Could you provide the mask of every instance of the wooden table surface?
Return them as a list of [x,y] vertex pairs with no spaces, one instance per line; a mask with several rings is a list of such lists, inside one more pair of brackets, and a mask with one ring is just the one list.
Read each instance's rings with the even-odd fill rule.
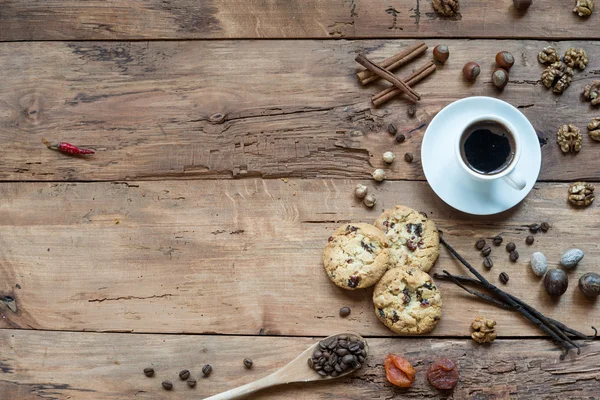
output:
[[[372,290],[344,291],[333,286],[322,270],[321,251],[331,231],[346,221],[373,222],[382,210],[400,203],[427,212],[445,233],[445,238],[477,266],[481,261],[473,246],[476,238],[500,235],[517,243],[521,256],[517,263],[510,263],[503,249],[494,250],[495,267],[485,275],[494,283],[502,270],[511,275],[507,290],[575,329],[591,332],[590,325],[600,326],[600,302],[585,298],[576,287],[579,275],[600,269],[599,208],[574,209],[565,202],[568,185],[574,180],[600,181],[600,145],[585,134],[585,125],[600,112],[581,100],[582,88],[600,73],[600,12],[582,20],[572,12],[575,1],[537,0],[525,15],[515,11],[510,0],[462,0],[460,15],[450,20],[437,17],[428,0],[206,0],[0,0],[0,297],[13,296],[16,312],[0,300],[0,399],[199,399],[262,377],[287,363],[319,337],[351,329],[367,337],[373,354],[360,372],[342,381],[272,389],[252,398],[341,399],[446,398],[461,399],[596,399],[600,397],[600,341],[587,342],[580,356],[572,353],[561,362],[556,346],[521,316],[478,301],[448,282],[438,282],[444,301],[443,318],[431,335],[399,338],[377,321],[371,306]],[[499,97],[519,108],[535,126],[542,144],[543,163],[539,181],[521,205],[496,217],[475,217],[455,211],[436,197],[425,181],[419,157],[410,165],[401,160],[405,151],[419,155],[421,139],[431,118],[451,101],[474,95]],[[407,116],[407,103],[397,99],[375,110],[369,99],[385,82],[362,87],[355,78],[357,52],[380,60],[421,39],[431,48],[441,42],[450,46],[451,59],[416,88],[423,97],[414,120]],[[537,53],[546,46],[586,48],[591,62],[561,97],[550,93],[541,85]],[[532,251],[544,251],[552,267],[573,246],[585,250],[585,259],[569,277],[569,291],[558,301],[551,301],[527,264]],[[424,375],[431,361],[443,355],[459,362],[461,379],[453,394],[442,394],[429,386]],[[402,391],[385,380],[382,357],[391,352],[403,355],[418,369],[414,388]],[[501,93],[489,81],[495,55],[505,49],[517,56],[510,83]],[[556,143],[556,129],[565,122],[583,127],[583,147],[580,154],[563,156]],[[470,322],[480,313],[496,319],[499,338],[490,346],[475,345],[470,338]],[[44,148],[40,139],[63,140],[98,150],[92,158],[72,158]],[[382,166],[381,153],[390,150],[399,155],[383,184],[373,185],[369,173]],[[356,183],[367,183],[379,200],[373,211],[364,207],[351,195]],[[482,74],[474,85],[463,82],[460,70],[469,59],[482,65]],[[537,235],[534,246],[525,246],[528,224],[545,221],[552,224],[550,232]],[[466,272],[444,249],[434,271]],[[191,390],[176,377],[186,367],[200,382]],[[408,139],[397,145],[385,129],[393,121]],[[200,368],[209,362],[215,370],[208,379],[200,379]],[[162,379],[171,379],[176,387],[169,393],[160,388]],[[349,319],[337,316],[342,305],[353,309]],[[153,365],[157,375],[149,380],[141,371]],[[246,371],[241,362],[246,357],[254,359],[254,368]],[[408,72],[432,56],[428,55],[403,69]]]

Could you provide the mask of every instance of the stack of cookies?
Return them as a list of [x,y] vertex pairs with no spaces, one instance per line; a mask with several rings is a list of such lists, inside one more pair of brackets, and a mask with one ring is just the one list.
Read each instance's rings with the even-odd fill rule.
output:
[[323,254],[323,262],[327,275],[337,286],[349,290],[355,290],[375,285],[373,299],[376,315],[392,331],[403,334],[417,334],[431,332],[441,317],[442,299],[435,284],[427,273],[433,266],[439,255],[439,238],[436,226],[427,216],[407,207],[397,206],[391,210],[387,210],[375,221],[375,225],[361,223],[344,225],[335,231],[328,241]]

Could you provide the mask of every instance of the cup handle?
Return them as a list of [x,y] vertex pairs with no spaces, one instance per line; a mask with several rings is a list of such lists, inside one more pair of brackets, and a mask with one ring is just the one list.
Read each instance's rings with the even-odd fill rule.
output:
[[503,178],[506,183],[510,186],[517,190],[522,190],[524,189],[526,185],[526,181],[525,180],[521,174],[515,170],[512,171],[512,172]]

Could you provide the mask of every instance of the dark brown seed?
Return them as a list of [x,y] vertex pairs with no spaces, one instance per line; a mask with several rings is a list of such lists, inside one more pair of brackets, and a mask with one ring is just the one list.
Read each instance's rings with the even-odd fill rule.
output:
[[342,363],[350,365],[351,364],[355,361],[355,356],[350,354],[343,357],[342,358]]
[[336,377],[340,375],[339,374],[338,372],[334,370],[331,374],[332,377]]
[[347,371],[345,370],[349,369],[349,365],[342,362],[340,365],[340,367],[342,371]]
[[333,350],[334,349],[338,346],[338,342],[337,339],[335,339],[329,343],[327,347],[329,350]]
[[548,222],[542,222],[542,223],[540,227],[540,228],[543,232],[547,232],[549,230],[550,226]]
[[313,354],[313,357],[317,358],[317,359],[321,357],[322,356],[322,352],[321,351],[317,349]]
[[402,143],[404,142],[406,138],[405,135],[401,134],[395,137],[395,141],[398,143]]
[[519,257],[519,253],[515,250],[514,250],[510,252],[509,257],[512,262],[516,262],[517,261]]
[[499,276],[499,280],[504,284],[506,284],[508,282],[509,278],[508,274],[504,272],[501,272]]
[[212,369],[211,365],[207,364],[208,365],[204,365],[202,369],[202,372],[204,376],[209,376],[211,374],[212,370]]
[[249,369],[250,367],[251,369],[253,365],[253,361],[251,359],[247,358],[246,357],[243,361],[244,366]]
[[414,104],[410,104],[408,107],[407,112],[409,116],[411,118],[415,116],[416,112],[416,106]]
[[327,376],[328,374],[327,372],[323,370],[319,370],[318,373],[319,375],[323,376]]
[[154,370],[153,368],[144,368],[143,372],[147,377],[151,377],[153,376],[155,371]]
[[168,381],[163,381],[162,383],[162,387],[166,390],[171,390],[173,386],[172,382]]
[[532,245],[534,242],[534,237],[530,235],[528,236],[527,236],[526,240],[526,244],[528,245]]
[[531,224],[529,227],[530,232],[535,233],[537,233],[540,229],[541,228],[540,224],[534,223],[536,224]]
[[515,243],[511,242],[509,242],[506,246],[506,250],[509,252],[515,251],[516,247]]
[[366,357],[366,351],[363,349],[360,354],[361,356]]
[[356,343],[351,345],[348,347],[348,350],[352,353],[360,352],[360,346]]
[[364,342],[360,341],[358,341],[358,344],[361,349],[364,349]]
[[351,309],[348,307],[342,307],[339,311],[339,315],[344,318],[350,315],[351,313]]
[[314,362],[312,358],[309,358],[307,362],[309,367],[309,368],[313,369],[314,367]]
[[334,369],[331,365],[327,365],[322,369],[327,372],[332,372]]
[[326,345],[325,341],[320,341],[319,344],[319,348],[322,350],[326,350],[327,348],[327,343]]
[[187,380],[187,382],[188,386],[192,388],[196,386],[196,382],[197,383],[195,379],[191,378]]
[[314,369],[317,371],[323,370],[321,369],[324,368],[320,365],[315,365]]
[[493,244],[498,246],[503,243],[503,238],[499,235],[498,235],[493,238]]
[[355,369],[359,369],[363,366],[357,361],[356,361],[352,364],[352,368]]
[[339,335],[337,336],[338,340],[338,341],[345,340],[349,339],[348,338],[348,336],[346,335]]
[[489,269],[493,267],[493,262],[491,258],[490,257],[486,257],[483,262],[484,267],[488,268]]
[[364,363],[365,358],[361,355],[362,356],[358,356],[358,360],[360,363]]
[[180,370],[179,376],[181,380],[186,380],[190,377],[190,373],[189,370],[182,370],[181,372]]
[[347,349],[343,348],[339,348],[336,350],[336,354],[341,357],[345,356],[345,355],[349,354],[349,351]]
[[486,245],[486,241],[482,238],[480,238],[476,241],[475,246],[478,250],[482,250],[485,246]]
[[395,124],[394,123],[390,123],[388,126],[388,133],[393,134],[391,135],[396,135],[397,131],[397,128]]
[[485,257],[488,257],[491,253],[491,247],[487,246],[482,250],[481,254]]
[[404,157],[406,162],[411,163],[413,162],[414,158],[415,157],[411,154],[413,153],[405,153]]
[[335,371],[337,371],[339,373],[343,372],[341,367],[340,364],[336,364],[334,367]]

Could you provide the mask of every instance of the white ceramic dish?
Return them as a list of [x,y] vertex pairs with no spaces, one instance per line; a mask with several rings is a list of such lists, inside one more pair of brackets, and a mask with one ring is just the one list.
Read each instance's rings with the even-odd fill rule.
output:
[[[518,109],[503,101],[488,97],[469,97],[452,103],[439,112],[430,123],[423,138],[421,154],[422,165],[427,181],[435,193],[446,203],[456,209],[473,215],[488,215],[495,214],[508,210],[522,201],[532,189],[538,177],[541,166],[541,153],[540,144],[535,130],[529,121]],[[527,181],[524,190],[517,190],[508,185],[502,180],[482,181],[472,178],[459,164],[454,149],[456,141],[468,122],[481,115],[496,115],[510,122],[514,127],[520,137],[522,154],[515,168]]]

